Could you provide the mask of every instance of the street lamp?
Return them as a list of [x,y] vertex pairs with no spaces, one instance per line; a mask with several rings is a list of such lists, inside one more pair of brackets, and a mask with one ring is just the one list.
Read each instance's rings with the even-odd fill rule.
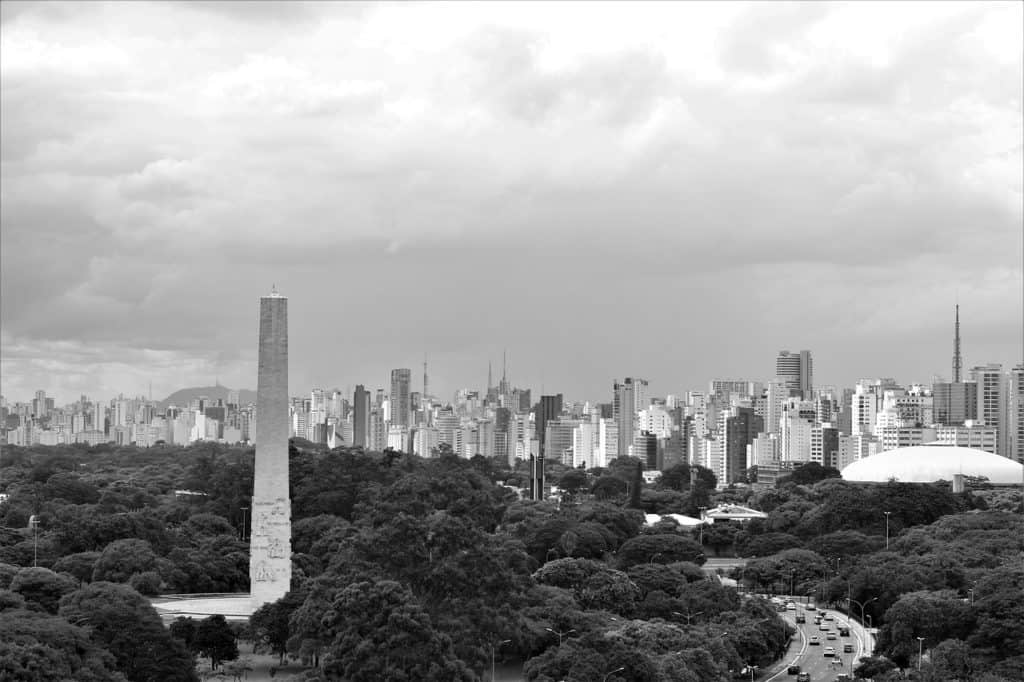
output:
[[624,666],[611,671],[604,675],[603,680],[603,682],[607,682],[608,678],[612,675],[621,671],[626,670]]
[[559,637],[559,646],[562,646],[563,637],[566,637],[570,634],[576,632],[576,629],[571,629],[565,632],[555,630],[551,628],[544,628],[548,631],[555,634]]
[[973,588],[968,590],[970,599],[970,603],[973,607],[974,603],[974,590]]
[[491,654],[491,682],[494,682],[495,678],[495,648],[507,643],[511,642],[511,640],[507,639],[506,640],[502,640],[495,645],[493,642],[490,646]]
[[652,565],[655,563],[655,559],[656,559],[661,556],[663,556],[663,553],[659,552],[652,555],[652,556],[649,563]]
[[866,618],[865,613],[865,609],[866,605],[873,601],[879,600],[877,596],[863,602],[860,602],[849,597],[848,596],[848,601],[854,604],[858,605],[861,611],[861,623],[863,624]]
[[791,596],[795,594],[795,574],[796,570],[794,569],[792,570],[791,571],[791,589],[789,594],[791,595]]
[[686,617],[687,621],[687,626],[689,626],[691,622],[692,617],[697,617],[695,616],[703,615],[704,612],[691,613],[689,610],[686,614],[684,614],[676,611],[672,611],[673,615],[682,616]]
[[885,538],[886,542],[885,547],[887,551],[889,548],[889,520],[891,512],[889,511],[884,511],[886,522]]
[[246,513],[249,509],[249,507],[241,507],[242,517],[241,536],[241,540],[244,542],[246,539]]
[[923,645],[924,637],[916,637],[919,642],[919,655],[918,659],[917,670],[920,671],[921,669],[921,663],[923,652]]
[[701,506],[703,507],[698,507],[700,514],[700,519],[701,523],[699,529],[699,543],[703,548],[703,529],[705,522],[705,516],[704,512],[706,511],[707,507]]

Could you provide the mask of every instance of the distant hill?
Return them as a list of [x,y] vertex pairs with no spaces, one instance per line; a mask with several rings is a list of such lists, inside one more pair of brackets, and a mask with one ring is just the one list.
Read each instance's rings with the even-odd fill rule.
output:
[[[233,389],[218,385],[209,387],[195,387],[180,389],[169,396],[159,403],[159,408],[164,409],[171,405],[179,407],[187,407],[192,400],[205,396],[213,401],[220,399],[227,400],[228,392]],[[245,405],[256,402],[256,390],[240,389],[239,394],[239,401],[241,405]]]

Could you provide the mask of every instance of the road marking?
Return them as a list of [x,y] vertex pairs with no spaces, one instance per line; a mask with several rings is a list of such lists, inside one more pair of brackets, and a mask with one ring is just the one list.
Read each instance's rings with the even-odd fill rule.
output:
[[[801,638],[802,644],[801,648],[791,663],[786,663],[780,671],[763,682],[771,682],[780,676],[787,673],[788,665],[795,665],[799,663],[800,659],[804,654],[807,648],[807,639],[802,629],[799,624],[795,623],[795,614],[794,616],[794,620],[791,624],[795,627]],[[785,614],[784,620],[789,621],[790,612],[788,610]]]

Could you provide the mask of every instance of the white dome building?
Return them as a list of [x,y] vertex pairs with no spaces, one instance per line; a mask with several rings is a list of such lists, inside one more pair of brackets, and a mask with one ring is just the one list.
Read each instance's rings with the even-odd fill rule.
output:
[[980,450],[957,446],[921,445],[894,449],[876,454],[856,461],[845,467],[841,473],[843,480],[858,482],[886,482],[893,478],[898,482],[921,483],[931,483],[939,480],[952,481],[955,475],[983,477],[996,485],[1019,485],[1024,483],[1024,465],[1004,457]]

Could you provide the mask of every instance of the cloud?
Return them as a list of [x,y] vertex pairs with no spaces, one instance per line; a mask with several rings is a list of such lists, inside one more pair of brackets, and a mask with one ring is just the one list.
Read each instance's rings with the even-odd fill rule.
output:
[[948,365],[944,314],[959,290],[978,327],[977,352],[1006,363],[1019,361],[1023,15],[1019,3],[741,3],[521,4],[136,3],[11,5],[3,3],[0,102],[3,373],[5,395],[16,399],[46,384],[45,363],[59,357],[69,390],[110,391],[118,381],[139,383],[131,363],[151,363],[151,377],[169,390],[207,370],[250,387],[255,298],[275,283],[293,300],[293,391],[315,385],[383,382],[389,367],[416,365],[424,350],[437,357],[437,386],[449,390],[477,379],[488,357],[509,346],[522,380],[591,399],[605,398],[614,376],[650,373],[657,390],[681,392],[716,374],[767,375],[778,347],[813,347],[820,368],[838,384],[895,364],[893,351],[874,337],[888,330],[921,351],[887,372],[926,377]]

